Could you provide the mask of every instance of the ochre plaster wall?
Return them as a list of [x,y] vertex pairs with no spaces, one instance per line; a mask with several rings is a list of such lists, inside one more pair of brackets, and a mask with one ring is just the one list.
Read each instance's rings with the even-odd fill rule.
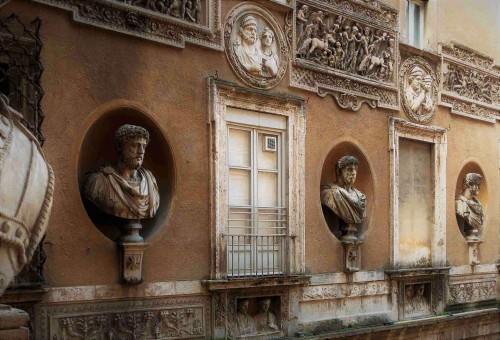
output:
[[[80,144],[92,114],[103,106],[130,101],[144,109],[161,128],[172,150],[175,167],[175,188],[168,220],[150,242],[145,254],[144,277],[146,282],[205,279],[210,276],[211,257],[208,111],[206,78],[217,73],[219,78],[242,84],[231,70],[224,53],[189,45],[184,50],[73,22],[70,12],[29,2],[14,1],[2,8],[2,13],[17,12],[26,22],[39,15],[43,20],[41,34],[44,44],[42,59],[45,70],[42,79],[45,92],[43,107],[46,114],[43,130],[47,140],[43,150],[55,170],[56,186],[52,215],[47,236],[47,278],[51,286],[111,284],[119,281],[117,247],[96,229],[87,215],[81,202],[77,179]],[[272,92],[287,92],[307,99],[306,110],[307,131],[306,140],[306,190],[305,194],[306,218],[306,267],[308,274],[342,271],[342,245],[329,231],[322,214],[319,193],[323,163],[331,147],[341,142],[350,141],[366,153],[373,175],[376,204],[362,248],[362,270],[383,270],[389,266],[390,242],[390,195],[388,115],[405,116],[389,110],[369,108],[365,105],[357,112],[340,109],[331,97],[321,98],[314,94],[288,87],[288,74]],[[491,263],[498,259],[499,239],[499,199],[498,140],[500,135],[499,126],[450,114],[448,109],[441,106],[430,124],[448,128],[447,189],[447,256],[451,265],[467,264],[468,258],[466,242],[458,230],[454,212],[454,200],[457,177],[466,159],[474,158],[485,172],[489,192],[487,226],[482,238],[486,241],[481,247],[481,263]],[[223,1],[222,18],[239,1]],[[484,39],[484,52],[494,54],[495,47]],[[461,31],[452,32],[452,24],[445,31],[456,41]],[[283,26],[284,12],[271,11]],[[442,1],[451,7],[455,1]],[[455,22],[463,19],[457,15]],[[482,48],[472,43],[472,48]]]

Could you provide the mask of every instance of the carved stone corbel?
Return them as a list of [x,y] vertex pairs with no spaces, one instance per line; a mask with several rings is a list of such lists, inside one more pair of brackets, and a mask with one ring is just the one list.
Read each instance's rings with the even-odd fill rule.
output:
[[318,88],[317,94],[321,97],[326,97],[326,95],[330,95],[334,98],[337,103],[341,108],[348,109],[354,111],[358,111],[364,102],[372,108],[376,108],[377,104],[376,98],[370,98],[359,96],[359,95],[346,92],[326,91]]
[[344,272],[355,272],[361,269],[361,247],[362,242],[360,241],[348,242],[342,241],[344,253],[343,256],[344,261],[343,262],[343,266]]
[[123,283],[133,285],[137,284],[142,283],[143,279],[142,274],[144,251],[150,243],[136,243],[138,242],[130,243],[123,243],[119,243],[120,259],[121,279]]
[[475,240],[468,240],[469,254],[469,264],[472,266],[480,264],[479,255],[479,245],[484,242],[483,241]]

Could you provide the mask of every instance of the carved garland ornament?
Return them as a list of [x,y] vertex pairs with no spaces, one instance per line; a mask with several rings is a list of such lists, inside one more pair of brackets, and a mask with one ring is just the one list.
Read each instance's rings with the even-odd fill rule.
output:
[[426,124],[431,120],[435,112],[438,99],[439,80],[436,75],[436,73],[427,61],[419,57],[411,57],[402,62],[400,73],[400,87],[401,99],[404,111],[409,118],[415,123]]
[[312,91],[323,97],[329,94],[335,98],[340,107],[357,111],[364,102],[374,109],[376,106],[399,110],[399,104],[396,85],[398,52],[397,27],[393,22],[397,17],[397,10],[380,4],[376,1],[334,1],[304,0],[297,3],[295,10],[287,14],[285,29],[289,42],[293,48],[293,53],[290,79],[292,86]]
[[261,7],[252,4],[244,3],[233,8],[229,14],[225,24],[224,35],[225,53],[233,70],[241,80],[252,87],[266,89],[276,86],[281,80],[286,72],[289,56],[289,50],[284,34],[276,21],[271,14]]
[[80,22],[107,29],[182,48],[187,42],[222,51],[222,38],[220,30],[220,0],[184,0],[162,1],[140,0],[34,0],[33,1],[73,11],[73,20]]

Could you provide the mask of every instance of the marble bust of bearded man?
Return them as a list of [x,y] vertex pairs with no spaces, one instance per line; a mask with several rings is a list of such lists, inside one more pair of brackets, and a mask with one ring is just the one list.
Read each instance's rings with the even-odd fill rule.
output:
[[126,219],[136,220],[153,217],[159,206],[159,193],[156,181],[151,172],[142,167],[146,147],[149,142],[149,134],[147,130],[139,126],[125,124],[118,129],[115,134],[115,146],[118,156],[116,164],[103,167],[89,173],[84,181],[84,196],[102,211],[113,216]]
[[346,155],[339,159],[336,165],[336,174],[337,182],[326,184],[321,186],[321,201],[323,205],[332,211],[340,220],[344,222],[344,226],[340,228],[343,232],[342,241],[354,242],[358,239],[355,235],[357,230],[357,226],[363,222],[366,216],[366,195],[352,186],[355,182],[359,164],[359,161],[353,156]]

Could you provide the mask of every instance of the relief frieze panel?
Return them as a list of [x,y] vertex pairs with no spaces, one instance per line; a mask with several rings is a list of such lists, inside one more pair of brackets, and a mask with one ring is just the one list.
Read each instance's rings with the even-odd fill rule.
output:
[[493,65],[493,59],[467,47],[453,42],[446,44],[440,44],[439,49],[443,58],[442,69],[443,78],[442,85],[442,90],[440,96],[440,104],[451,108],[451,112],[473,118],[493,123],[500,118],[500,74],[497,70],[497,67]]
[[216,0],[97,0],[90,1],[83,0],[35,0],[33,1],[73,11],[73,20],[80,22],[173,46],[183,48],[186,42],[217,50],[222,50],[222,36],[220,28],[220,2]]
[[449,291],[448,302],[451,304],[456,304],[469,303],[493,299],[496,299],[496,281],[484,281],[482,282],[463,282],[451,285],[449,285]]
[[323,300],[328,299],[333,299],[348,298],[369,296],[382,295],[386,295],[391,293],[390,281],[381,281],[380,282],[376,282],[353,284],[348,284],[326,285],[305,287],[301,297],[301,301]]
[[210,313],[209,297],[185,297],[179,298],[155,299],[132,301],[97,302],[75,304],[47,305],[38,307],[36,337],[38,339],[90,339],[94,340],[115,339],[204,339],[210,336],[210,323],[207,323]]
[[396,81],[397,77],[397,62],[399,57],[397,37],[398,31],[392,20],[397,17],[397,10],[384,6],[375,1],[331,1],[305,0],[296,2],[296,7],[287,17],[285,31],[293,50],[291,65],[291,86],[313,91],[321,96],[332,95],[340,107],[357,111],[363,102],[374,108],[378,106],[398,110],[399,106]]

